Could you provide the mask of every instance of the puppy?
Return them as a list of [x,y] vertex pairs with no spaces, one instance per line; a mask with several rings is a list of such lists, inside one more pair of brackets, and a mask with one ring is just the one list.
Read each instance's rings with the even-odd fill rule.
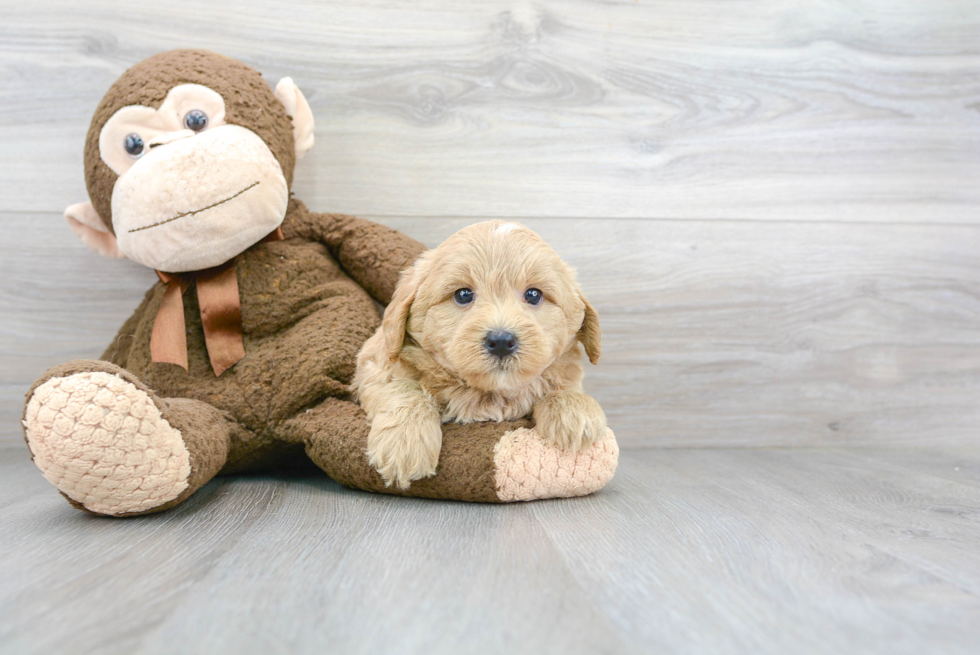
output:
[[505,421],[533,415],[538,433],[547,443],[573,451],[589,446],[606,431],[606,418],[597,401],[582,392],[582,348],[594,365],[600,356],[600,328],[597,314],[584,297],[571,268],[533,231],[514,222],[488,221],[462,229],[437,248],[424,253],[402,276],[377,332],[365,344],[359,354],[353,388],[371,423],[367,455],[386,483],[405,488],[413,481],[435,474],[442,442],[441,422]]

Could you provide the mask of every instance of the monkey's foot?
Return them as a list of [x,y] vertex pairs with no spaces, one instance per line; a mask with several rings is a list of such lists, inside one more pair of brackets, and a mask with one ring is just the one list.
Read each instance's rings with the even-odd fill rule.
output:
[[493,459],[495,472],[494,479],[498,499],[502,502],[524,501],[549,498],[561,498],[588,495],[604,487],[613,477],[618,462],[619,448],[612,431],[607,428],[605,434],[587,448],[577,452],[565,451],[545,443],[533,429],[520,428],[504,434],[494,448]]
[[150,394],[117,375],[102,371],[87,371],[48,379],[33,390],[25,412],[24,423],[28,444],[36,464],[47,479],[74,503],[94,513],[112,515],[143,513],[175,500],[187,489],[191,471],[190,454],[179,430],[171,426]]

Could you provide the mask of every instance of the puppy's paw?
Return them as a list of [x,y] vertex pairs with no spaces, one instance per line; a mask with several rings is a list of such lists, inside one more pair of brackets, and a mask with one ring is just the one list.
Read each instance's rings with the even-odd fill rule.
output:
[[601,407],[595,399],[581,392],[559,391],[548,395],[536,404],[533,414],[538,432],[544,441],[559,448],[575,452],[589,447],[605,433],[607,425],[605,415]]
[[377,414],[374,419],[368,439],[367,453],[370,465],[376,469],[387,486],[395,484],[401,489],[407,489],[412,481],[435,475],[441,448],[442,430],[440,422],[426,417],[419,417],[406,420],[395,420],[391,415]]

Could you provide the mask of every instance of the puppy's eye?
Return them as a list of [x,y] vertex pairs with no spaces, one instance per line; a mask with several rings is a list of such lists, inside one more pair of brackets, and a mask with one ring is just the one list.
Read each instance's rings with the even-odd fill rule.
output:
[[539,289],[535,288],[530,288],[525,292],[524,297],[524,301],[532,305],[536,305],[540,304],[543,299],[543,294]]
[[208,123],[208,117],[203,111],[196,109],[188,112],[184,118],[184,125],[186,128],[196,132],[200,132],[206,128]]
[[129,155],[134,158],[140,157],[144,151],[144,143],[139,134],[131,133],[124,138],[124,148]]
[[455,303],[462,306],[472,303],[475,297],[474,292],[468,288],[461,288],[454,292],[453,297]]

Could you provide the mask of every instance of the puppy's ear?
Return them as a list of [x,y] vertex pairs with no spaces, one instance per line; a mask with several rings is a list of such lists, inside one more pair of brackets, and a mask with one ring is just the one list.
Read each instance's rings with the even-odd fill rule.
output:
[[585,298],[584,296],[580,296],[585,306],[585,313],[583,322],[576,336],[582,343],[589,359],[592,364],[597,364],[601,353],[601,331],[597,312]]
[[415,298],[419,283],[419,277],[418,264],[402,272],[399,282],[390,301],[385,310],[382,322],[382,330],[389,360],[393,362],[397,360],[403,347],[407,321],[410,308]]

